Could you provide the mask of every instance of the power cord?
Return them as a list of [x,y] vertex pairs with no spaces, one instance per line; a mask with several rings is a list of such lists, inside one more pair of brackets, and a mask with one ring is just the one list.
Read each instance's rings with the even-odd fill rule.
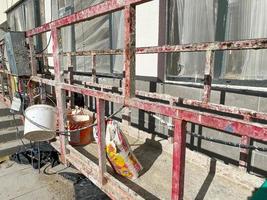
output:
[[[186,134],[208,141],[212,142],[229,146],[242,148],[245,149],[249,149],[258,151],[262,151],[267,152],[267,148],[254,146],[255,145],[247,145],[238,143],[230,142],[205,136],[194,133],[188,132]],[[173,124],[171,124],[163,119],[159,117],[152,113],[149,113],[149,115],[153,117],[159,121],[163,125],[168,127],[168,129],[172,129],[174,128]]]
[[[35,52],[35,54],[39,54],[43,52],[49,47],[51,40],[51,34],[50,32],[50,36],[47,44],[46,47],[38,52]],[[51,16],[50,23],[52,20],[52,0],[50,1],[51,9],[50,13],[51,11]]]

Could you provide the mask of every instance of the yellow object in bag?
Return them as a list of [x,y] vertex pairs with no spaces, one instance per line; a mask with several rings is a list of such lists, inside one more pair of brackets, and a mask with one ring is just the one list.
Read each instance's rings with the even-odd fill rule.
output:
[[106,150],[108,158],[115,171],[119,174],[130,179],[136,179],[139,175],[140,171],[142,170],[142,166],[141,165],[133,153],[127,140],[120,129],[118,123],[114,121],[108,121],[107,123],[106,134]]

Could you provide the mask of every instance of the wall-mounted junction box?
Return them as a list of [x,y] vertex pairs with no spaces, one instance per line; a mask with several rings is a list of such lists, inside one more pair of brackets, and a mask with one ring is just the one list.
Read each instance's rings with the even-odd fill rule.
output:
[[7,55],[9,68],[12,75],[19,76],[29,76],[31,75],[30,58],[29,60],[28,50],[26,46],[26,43],[25,32],[9,32],[5,34],[5,44]]

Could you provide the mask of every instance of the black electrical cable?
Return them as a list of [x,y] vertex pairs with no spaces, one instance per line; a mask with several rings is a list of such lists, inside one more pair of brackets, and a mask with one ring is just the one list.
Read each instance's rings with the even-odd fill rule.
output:
[[[50,36],[48,41],[46,47],[38,52],[35,52],[35,54],[39,54],[43,52],[49,47],[51,40],[51,34],[50,32]],[[51,11],[51,16],[50,23],[52,20],[52,0],[50,1],[51,9],[50,13]]]
[[187,132],[187,134],[192,136],[195,137],[208,141],[217,143],[230,146],[235,147],[239,147],[239,148],[255,150],[260,151],[266,151],[267,153],[267,148],[261,147],[257,147],[253,145],[248,145],[237,143],[226,141],[222,140],[209,137],[208,137],[201,135],[195,133]]
[[27,149],[25,144],[23,140],[22,139],[22,138],[19,133],[19,129],[16,121],[15,115],[16,114],[12,113],[13,117],[13,120],[15,124],[16,130],[16,139],[20,139],[21,142],[25,150],[26,149]]
[[[222,140],[216,139],[209,137],[208,137],[201,135],[195,133],[187,132],[187,134],[198,138],[212,142],[213,142],[217,143],[234,147],[240,147],[238,148],[248,149],[267,152],[267,148],[261,147],[257,147],[253,145],[248,145],[237,143],[230,142]],[[151,116],[158,120],[159,120],[160,123],[166,126],[170,129],[170,128],[173,129],[174,127],[173,125],[161,118],[152,113],[149,113]]]
[[43,52],[49,47],[51,39],[51,34],[50,32],[50,36],[47,44],[45,48],[37,52],[35,52],[35,54],[39,54]]
[[[22,138],[19,133],[19,127],[18,129],[19,124],[18,126],[15,116],[15,112],[14,114],[15,111],[12,111],[13,120],[15,125],[16,131],[16,139],[20,139],[21,142],[25,150],[26,148],[26,146],[22,139]],[[21,102],[22,101],[22,97],[20,93],[18,92]]]

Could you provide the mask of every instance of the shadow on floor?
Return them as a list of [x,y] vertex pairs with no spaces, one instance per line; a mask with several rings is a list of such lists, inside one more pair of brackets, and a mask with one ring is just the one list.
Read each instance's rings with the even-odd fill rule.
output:
[[91,181],[81,174],[79,174],[68,172],[63,172],[58,174],[69,180],[73,182],[74,189],[75,193],[74,199],[77,200],[110,200],[110,199],[107,195],[91,182]]
[[216,171],[216,161],[215,159],[211,159],[210,162],[210,167],[209,172],[200,189],[195,199],[198,200],[202,200],[204,199],[207,192],[214,178]]
[[[152,139],[146,139],[145,143],[142,144],[137,148],[133,151],[134,155],[136,156],[140,163],[143,167],[143,169],[140,174],[140,176],[144,175],[151,167],[153,164],[161,154],[162,152],[162,146],[159,141],[156,141]],[[146,156],[143,155],[146,154]]]
[[[142,198],[147,199],[159,200],[160,199],[148,191],[143,188],[133,181],[126,178],[120,175],[116,174],[114,170],[108,164],[107,166],[107,172],[124,184],[132,190],[139,194]],[[76,147],[76,151],[77,150],[96,164],[98,164],[98,160],[95,156],[91,154],[87,151],[80,147]],[[79,200],[84,200],[82,199],[76,199]],[[140,159],[141,160],[139,156],[138,159]],[[147,167],[146,169],[148,169]]]

